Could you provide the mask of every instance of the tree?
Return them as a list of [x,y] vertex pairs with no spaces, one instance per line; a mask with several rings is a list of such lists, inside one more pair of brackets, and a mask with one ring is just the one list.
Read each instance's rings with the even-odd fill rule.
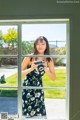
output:
[[59,47],[61,48],[56,48],[55,51],[56,54],[59,55],[66,55],[66,47]]
[[2,40],[3,36],[1,29],[0,32],[0,40]]
[[16,30],[17,29],[11,28],[9,28],[8,31],[8,33],[4,35],[3,36],[4,42],[7,43],[8,43],[8,47],[11,46],[14,48],[15,44],[16,45],[18,41],[18,34]]
[[33,42],[26,41],[22,41],[22,54],[29,54],[33,53]]
[[1,29],[0,31],[0,47],[4,46],[3,45],[3,35]]
[[[55,54],[58,55],[66,55],[66,47],[59,47],[61,48],[56,48],[55,50]],[[57,65],[62,65],[60,66],[65,65],[67,64],[63,62],[67,59],[65,58],[57,58],[55,61],[56,66]]]

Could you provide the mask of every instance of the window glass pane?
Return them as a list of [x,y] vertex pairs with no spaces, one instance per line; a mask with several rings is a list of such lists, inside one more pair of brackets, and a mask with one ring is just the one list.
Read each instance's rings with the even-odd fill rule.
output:
[[[28,57],[25,58],[27,58],[26,62],[24,62],[25,65],[23,65],[23,71],[25,68],[25,72],[23,73],[22,74],[22,79],[23,89],[24,89],[22,93],[22,112],[24,116],[31,117],[31,115],[38,117],[46,117],[46,115],[49,120],[49,118],[56,119],[65,119],[66,104],[66,89],[65,91],[66,85],[66,24],[23,24],[22,27],[22,54],[26,56],[29,55],[31,55],[32,56],[28,59]],[[43,60],[43,58],[41,57],[32,57],[33,53],[38,54],[43,52],[41,51],[44,47],[44,44],[42,47],[42,42],[45,38],[43,37],[46,37],[49,44],[49,48],[50,54],[51,55],[56,55],[50,60],[53,60],[54,66],[54,71],[56,75],[56,79],[54,81],[53,78],[53,74],[51,78],[50,75],[48,72],[44,72],[40,78],[41,73],[38,68],[38,64],[36,69],[30,72],[32,62],[37,60]],[[36,110],[42,106],[38,104],[42,102],[43,102],[44,106],[43,113],[46,110],[47,115],[46,113],[44,116],[42,112],[41,114],[40,111],[38,111],[42,109]],[[48,64],[46,67],[47,67],[47,70],[53,71],[53,65]],[[29,88],[30,87],[38,87],[38,88],[34,90]],[[34,42],[38,37],[39,41],[34,44]],[[38,89],[40,87],[45,87],[45,89],[41,90],[42,89]],[[34,109],[33,106],[37,106],[39,107]],[[42,98],[45,98],[45,100],[41,101]],[[49,53],[47,51],[46,55],[49,55]],[[33,60],[34,61],[27,62],[29,60]],[[31,102],[31,100],[33,105],[29,104]],[[35,103],[37,103],[38,105],[35,105]],[[48,51],[48,46],[47,45],[47,49]],[[33,58],[35,59],[31,59],[31,57]],[[31,110],[32,112],[32,113],[30,112]],[[22,60],[23,61],[24,57]],[[36,44],[36,48],[35,46]],[[25,86],[25,90],[24,88]],[[27,91],[26,89],[27,87]],[[36,100],[37,102],[35,102]]]
[[6,112],[10,115],[14,115],[12,116],[18,115],[18,93],[17,88],[0,88],[0,114],[2,112]]
[[23,24],[22,27],[22,54],[29,54],[33,53],[34,41],[40,36],[44,37],[43,36],[47,39],[47,40],[49,44],[50,54],[53,55],[58,54],[62,54],[60,55],[66,54],[66,24]]
[[4,86],[5,87],[10,86],[14,87],[12,86],[17,86],[18,84],[18,69],[17,62],[17,58],[11,58],[5,57],[7,58],[0,58],[1,62],[0,71],[0,86]]
[[0,54],[2,55],[3,54],[7,55],[8,54],[12,55],[17,54],[18,49],[17,51],[18,47],[18,37],[17,26],[10,25],[6,25],[4,26],[0,26]]

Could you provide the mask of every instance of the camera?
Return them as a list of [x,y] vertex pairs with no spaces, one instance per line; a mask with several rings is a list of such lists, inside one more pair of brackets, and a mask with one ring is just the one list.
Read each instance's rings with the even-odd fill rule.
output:
[[44,74],[44,64],[43,66],[44,62],[45,61],[39,60],[38,61],[34,61],[34,64],[37,65],[38,71],[41,76]]
[[40,60],[36,61],[34,61],[34,64],[37,65],[43,65],[44,63],[44,61]]

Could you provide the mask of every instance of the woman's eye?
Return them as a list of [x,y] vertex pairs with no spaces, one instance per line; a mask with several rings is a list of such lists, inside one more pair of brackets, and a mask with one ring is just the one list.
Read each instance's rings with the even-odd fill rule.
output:
[[44,43],[42,44],[36,44],[39,45],[46,45]]

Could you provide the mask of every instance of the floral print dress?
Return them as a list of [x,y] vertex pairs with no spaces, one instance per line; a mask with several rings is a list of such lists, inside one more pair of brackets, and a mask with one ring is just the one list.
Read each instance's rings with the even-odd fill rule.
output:
[[[38,117],[42,116],[41,117],[43,116],[46,117],[46,111],[44,101],[44,93],[43,89],[33,89],[29,88],[31,89],[23,89],[22,96],[22,104],[23,102],[22,107],[22,112],[24,113],[21,113],[27,117],[40,116]],[[36,87],[40,87],[44,86],[42,84],[42,76],[43,76],[45,72],[44,71],[43,65],[39,65],[38,68],[40,68],[41,66],[42,72],[38,70],[39,71],[35,70],[34,70],[30,73],[26,75],[26,78],[23,83],[23,86],[26,86],[26,88],[30,86]],[[30,67],[29,65],[28,69]]]

